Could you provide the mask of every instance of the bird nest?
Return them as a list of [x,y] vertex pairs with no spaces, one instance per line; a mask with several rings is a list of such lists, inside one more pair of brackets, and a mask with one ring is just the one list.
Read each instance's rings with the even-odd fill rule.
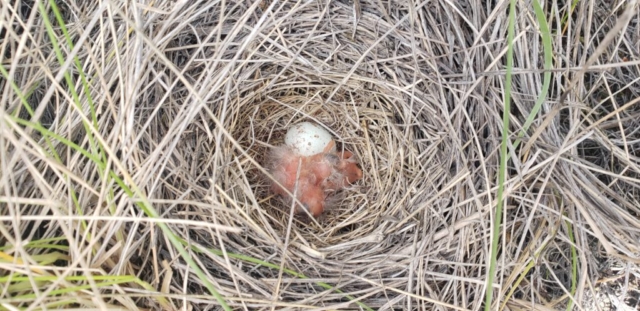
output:
[[[25,43],[24,57],[10,57],[10,73],[18,89],[2,81],[4,110],[42,124],[42,128],[14,120],[3,124],[3,175],[9,186],[2,189],[3,215],[14,217],[10,227],[1,229],[2,242],[11,241],[24,263],[53,264],[36,260],[53,248],[26,247],[25,240],[63,241],[67,253],[56,261],[69,274],[133,275],[140,280],[73,292],[76,279],[64,279],[61,301],[146,307],[210,309],[210,304],[226,304],[239,309],[323,307],[330,309],[433,309],[478,310],[484,303],[489,279],[500,307],[527,308],[538,305],[563,309],[577,300],[601,274],[598,264],[615,257],[637,271],[640,234],[638,203],[640,184],[637,92],[629,83],[640,75],[635,67],[623,72],[576,72],[593,45],[580,52],[556,50],[571,71],[567,76],[554,71],[552,85],[529,130],[521,132],[542,88],[540,35],[531,24],[534,10],[520,2],[514,47],[515,67],[524,68],[514,74],[504,189],[502,225],[495,231],[505,91],[502,55],[507,50],[504,9],[477,2],[423,1],[409,7],[406,1],[261,1],[181,1],[142,5],[108,1],[61,8],[76,47],[63,51],[79,59],[62,63],[38,55],[53,55],[48,37],[42,34],[5,45],[12,56]],[[272,148],[282,145],[288,126],[305,120],[320,123],[332,133],[340,148],[352,151],[364,177],[332,196],[331,204],[320,217],[305,221],[291,215],[291,208],[271,191],[267,163]],[[576,21],[589,20],[598,40],[617,25],[617,15],[597,0],[599,10],[588,9],[594,2],[582,3]],[[603,61],[634,54],[620,46],[598,50]],[[71,93],[69,83],[82,68],[90,84]],[[35,115],[22,108],[16,89],[30,90],[28,101]],[[585,83],[562,95],[567,83],[579,80]],[[10,288],[16,291],[41,284],[35,281]],[[60,67],[74,74],[62,82]],[[154,295],[140,297],[140,284]],[[552,6],[550,19],[564,11]],[[10,274],[24,270],[16,263]],[[102,301],[88,295],[103,293]],[[491,269],[491,254],[498,256]],[[565,21],[549,22],[556,27]]]
[[[235,77],[230,79],[222,75],[209,79],[212,84],[221,79],[229,79],[206,101],[202,119],[190,120],[188,127],[199,128],[200,135],[189,134],[192,140],[181,139],[175,151],[192,154],[187,162],[199,174],[187,176],[184,185],[197,184],[205,175],[208,182],[188,196],[196,200],[208,199],[222,210],[200,210],[198,219],[244,229],[242,233],[213,236],[208,230],[195,231],[199,243],[203,246],[263,259],[316,280],[348,280],[344,287],[340,282],[331,284],[350,291],[366,289],[373,280],[410,273],[405,265],[417,250],[439,258],[443,252],[450,256],[466,236],[455,234],[450,225],[459,219],[479,217],[479,209],[451,205],[457,192],[471,193],[470,184],[457,188],[451,186],[469,172],[455,164],[459,149],[450,142],[472,124],[463,123],[458,130],[451,123],[450,105],[426,92],[423,86],[435,87],[434,82],[419,82],[413,72],[427,61],[406,58],[406,64],[397,60],[398,55],[410,55],[415,50],[405,36],[411,28],[407,21],[391,24],[367,14],[362,17],[355,38],[349,24],[334,24],[339,20],[348,20],[353,8],[337,2],[330,5],[331,19],[322,18],[314,5],[296,9],[297,18],[278,25],[277,29],[286,29],[281,38],[257,36],[253,41],[239,35],[236,40],[249,43],[245,53],[240,44],[225,51],[230,56],[239,53],[243,59],[235,64]],[[314,121],[329,129],[340,147],[352,152],[364,173],[363,179],[330,197],[331,204],[319,218],[306,221],[291,216],[290,207],[271,192],[267,168],[268,157],[272,149],[283,144],[284,135],[290,126],[301,121]],[[278,294],[283,300],[300,299],[303,292],[316,298],[315,304],[342,302],[344,298],[304,279],[291,280],[292,274],[279,277],[277,269],[254,267],[252,285],[260,294],[278,292],[273,286],[287,278],[288,285]],[[307,36],[315,24],[317,37],[298,48],[289,50],[278,44],[277,40],[296,42]],[[203,59],[215,59],[219,49],[212,47],[201,50]],[[209,71],[181,69],[196,80]],[[195,153],[182,145],[199,146]],[[264,32],[274,26],[260,25]],[[473,251],[480,252],[482,245],[477,245]]]
[[[353,239],[365,239],[377,244],[385,229],[380,226],[385,218],[405,218],[419,208],[409,208],[407,197],[413,197],[412,204],[427,200],[427,195],[418,201],[411,193],[433,185],[424,182],[426,172],[437,170],[420,164],[420,155],[429,147],[417,139],[419,133],[424,127],[404,127],[400,113],[415,119],[414,112],[402,110],[401,102],[387,96],[393,91],[381,89],[373,83],[368,91],[338,87],[335,97],[326,100],[336,88],[324,86],[278,91],[274,94],[267,92],[252,100],[255,104],[245,106],[248,111],[240,111],[238,124],[250,125],[230,133],[254,161],[246,161],[242,169],[246,174],[247,188],[253,190],[251,194],[260,205],[246,205],[247,213],[259,226],[272,228],[282,237],[291,225],[299,234],[298,238],[292,240],[293,245],[313,246],[323,257],[334,256],[335,251],[350,250]],[[353,152],[356,160],[366,174],[364,179],[345,189],[329,196],[329,204],[320,218],[310,222],[297,218],[290,224],[289,206],[270,192],[268,173],[263,170],[274,147],[282,145],[284,134],[289,126],[303,120],[310,120],[324,125],[331,130],[339,147]],[[321,76],[313,77],[307,76],[308,81],[322,80]],[[404,135],[415,138],[408,141],[403,139]],[[334,251],[322,251],[326,247],[331,247]],[[436,161],[432,161],[433,166],[441,165]],[[345,243],[345,249],[341,249],[340,244]],[[405,178],[415,182],[407,182]]]

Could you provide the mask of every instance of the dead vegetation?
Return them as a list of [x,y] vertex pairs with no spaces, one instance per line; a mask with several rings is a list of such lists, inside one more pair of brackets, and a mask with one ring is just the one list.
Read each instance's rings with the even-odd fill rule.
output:
[[[211,310],[220,304],[207,283],[234,309],[363,309],[480,310],[484,305],[496,195],[503,113],[508,2],[488,1],[278,1],[56,1],[74,49],[70,47],[48,1],[43,4],[53,27],[49,33],[37,2],[3,0],[0,9],[0,60],[4,71],[0,83],[0,215],[0,308],[54,309],[58,307]],[[518,147],[513,145],[543,86],[542,41],[530,2],[517,2],[509,158],[493,308],[549,310],[566,309],[572,300],[575,310],[595,309],[601,284],[615,284],[629,294],[609,294],[630,308],[637,307],[640,254],[640,30],[637,1],[577,1],[547,1],[543,6],[552,36],[553,68],[547,99]],[[342,193],[321,218],[308,224],[289,218],[289,210],[269,193],[262,165],[270,147],[280,144],[288,125],[309,118],[331,127],[339,142],[355,153],[365,173],[364,179]],[[182,245],[205,274],[202,279],[181,256],[177,245]],[[165,224],[179,242],[175,242],[159,224]]]

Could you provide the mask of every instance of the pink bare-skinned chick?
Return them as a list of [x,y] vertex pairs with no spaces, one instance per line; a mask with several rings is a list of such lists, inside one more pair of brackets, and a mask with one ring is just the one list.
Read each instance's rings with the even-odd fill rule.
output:
[[322,188],[318,186],[310,184],[307,185],[300,194],[299,199],[302,203],[305,208],[315,217],[319,217],[324,210],[325,204],[325,196],[324,192]]
[[356,162],[353,158],[353,154],[348,151],[344,151],[339,153],[339,159],[334,166],[334,170],[333,174],[329,177],[326,183],[326,189],[333,191],[341,190],[349,185],[354,183],[363,177],[363,171],[358,167]]
[[[291,198],[286,190],[297,195],[295,196],[314,217],[320,216],[324,208],[324,202],[325,196],[321,184],[328,176],[331,172],[331,166],[323,162],[321,157],[316,156],[306,157],[302,157],[294,153],[290,148],[283,146],[274,149],[271,154],[271,172],[275,180],[283,185],[281,186],[274,182],[271,187],[273,192],[286,198]],[[296,205],[296,213],[301,213],[300,206]]]
[[[287,189],[291,194],[295,192],[297,200],[301,202],[304,208],[311,213],[314,217],[318,217],[324,210],[326,206],[327,192],[334,192],[342,189],[362,178],[363,174],[353,157],[353,153],[347,151],[337,152],[335,148],[335,142],[332,140],[321,153],[311,156],[304,157],[297,154],[290,148],[286,146],[275,148],[271,153],[269,166],[274,179],[283,186],[273,182],[271,189],[276,194],[291,199]],[[295,213],[302,213],[301,207],[297,204]]]
[[[278,183],[272,181],[272,191],[276,194],[287,196],[285,189],[292,191],[295,185],[296,178],[298,167],[299,156],[297,156],[286,147],[278,147],[273,149],[270,155],[270,162],[269,166],[270,172]],[[301,172],[301,176],[304,176],[304,172]],[[279,182],[282,186],[278,185]]]

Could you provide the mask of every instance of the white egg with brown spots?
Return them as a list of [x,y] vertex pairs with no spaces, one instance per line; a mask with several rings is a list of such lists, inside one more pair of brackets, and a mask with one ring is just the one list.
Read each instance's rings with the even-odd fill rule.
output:
[[290,127],[285,136],[285,144],[291,148],[296,153],[301,156],[312,156],[323,152],[325,148],[332,140],[331,134],[326,130],[315,123],[307,122],[301,122]]

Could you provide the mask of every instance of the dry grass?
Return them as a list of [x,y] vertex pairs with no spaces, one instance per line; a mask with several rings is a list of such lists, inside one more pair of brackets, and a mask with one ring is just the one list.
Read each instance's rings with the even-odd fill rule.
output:
[[[75,49],[71,49],[47,1],[45,5],[64,59],[57,58],[41,12],[32,1],[0,1],[0,91],[0,309],[102,308],[212,310],[218,303],[211,288],[233,309],[372,309],[477,310],[484,306],[496,196],[503,114],[508,1],[428,1],[413,3],[383,0],[335,1],[57,1]],[[635,306],[640,276],[640,30],[637,1],[583,1],[547,1],[543,7],[552,35],[553,69],[548,98],[519,146],[512,145],[542,89],[542,43],[530,1],[517,2],[509,160],[494,292],[494,309],[566,309],[572,300],[577,311],[594,309],[604,283],[627,291],[617,304]],[[287,126],[307,118],[323,123],[359,159],[366,177],[343,192],[325,215],[308,225],[289,217],[289,210],[269,193],[262,165],[270,147],[280,144]],[[199,276],[179,252],[182,244],[204,273]],[[23,94],[33,114],[20,101]],[[84,89],[81,72],[89,82]]]

